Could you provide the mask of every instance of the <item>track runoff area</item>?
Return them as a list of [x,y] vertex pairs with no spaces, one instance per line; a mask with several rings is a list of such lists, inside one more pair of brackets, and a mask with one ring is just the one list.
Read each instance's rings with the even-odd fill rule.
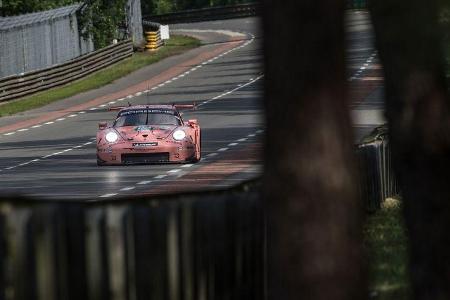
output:
[[[144,68],[103,88],[81,94],[48,106],[19,115],[0,119],[0,183],[3,195],[23,195],[38,199],[99,201],[139,195],[153,195],[229,187],[260,175],[262,171],[261,151],[264,132],[262,53],[261,36],[258,17],[240,19],[175,25],[171,27],[172,32],[191,35],[203,40],[204,46]],[[197,109],[184,111],[183,119],[198,119],[202,133],[202,160],[195,164],[138,165],[98,167],[96,163],[96,146],[95,137],[99,122],[113,120],[117,112],[109,111],[108,107],[128,104],[150,104],[197,103]],[[372,44],[371,30],[366,13],[350,13],[347,26],[350,30],[349,47],[349,78],[352,90],[352,115],[355,121],[356,136],[363,134],[381,122],[376,115],[382,108],[374,97],[382,88],[380,82],[366,77],[379,77],[376,56]]]

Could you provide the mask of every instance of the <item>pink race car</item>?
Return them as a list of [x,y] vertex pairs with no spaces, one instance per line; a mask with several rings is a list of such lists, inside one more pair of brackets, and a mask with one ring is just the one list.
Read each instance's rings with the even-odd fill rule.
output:
[[194,105],[140,105],[134,106],[113,108],[110,110],[120,110],[112,126],[108,126],[106,122],[99,123],[99,130],[97,134],[97,165],[104,165],[174,163],[197,162],[201,159],[201,133],[199,124],[195,119],[184,122],[178,110],[182,108],[194,108]]

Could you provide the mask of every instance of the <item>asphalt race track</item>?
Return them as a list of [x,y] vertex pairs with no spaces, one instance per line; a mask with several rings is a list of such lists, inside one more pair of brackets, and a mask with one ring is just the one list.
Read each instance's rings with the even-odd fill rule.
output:
[[[261,35],[257,18],[241,19],[176,25],[171,27],[172,32],[187,33],[202,39],[204,46],[165,60],[140,70],[103,88],[78,95],[51,105],[15,116],[0,118],[0,191],[2,195],[24,195],[34,198],[61,200],[80,199],[90,201],[99,201],[134,195],[150,195],[202,189],[211,189],[227,187],[259,175],[262,169],[261,152],[264,133],[264,114],[262,106],[262,93],[263,79]],[[185,111],[184,120],[197,118],[202,128],[202,161],[196,164],[147,165],[108,167],[97,167],[96,161],[95,135],[100,121],[112,121],[117,113],[108,111],[109,106],[126,105],[129,100],[132,104],[179,103],[190,103],[194,101],[200,106],[196,111]],[[351,108],[355,126],[355,139],[359,139],[363,134],[382,123],[382,85],[380,70],[372,44],[371,30],[365,13],[352,12],[347,23],[350,32],[348,53]]]

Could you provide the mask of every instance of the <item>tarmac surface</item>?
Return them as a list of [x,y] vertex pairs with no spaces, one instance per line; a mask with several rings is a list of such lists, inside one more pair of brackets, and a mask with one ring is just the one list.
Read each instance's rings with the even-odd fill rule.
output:
[[[262,171],[261,151],[264,134],[262,43],[258,17],[231,20],[171,25],[172,33],[190,34],[203,40],[203,46],[146,67],[102,88],[81,94],[44,107],[13,116],[0,118],[0,195],[24,195],[36,199],[100,201],[135,195],[156,195],[168,193],[229,187],[245,180],[259,176]],[[109,106],[126,105],[128,101],[134,104],[164,104],[196,102],[199,106],[197,110],[184,112],[183,119],[197,119],[202,129],[202,160],[196,164],[149,165],[102,167],[96,166],[96,152],[95,137],[99,121],[113,121],[117,112],[108,111]],[[355,130],[355,142],[374,127],[383,123],[383,93],[381,71],[373,45],[373,39],[367,13],[361,12],[351,12],[348,19],[348,77],[351,92],[349,102]]]

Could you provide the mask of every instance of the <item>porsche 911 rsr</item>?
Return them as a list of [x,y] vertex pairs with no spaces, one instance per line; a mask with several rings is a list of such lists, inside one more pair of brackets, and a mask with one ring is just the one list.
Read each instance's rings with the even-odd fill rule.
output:
[[183,105],[138,105],[118,108],[119,112],[113,124],[109,126],[105,123],[99,123],[99,130],[97,134],[97,165],[142,164],[198,162],[201,158],[201,136],[200,127],[196,119],[184,122],[178,110],[179,107],[194,107]]

